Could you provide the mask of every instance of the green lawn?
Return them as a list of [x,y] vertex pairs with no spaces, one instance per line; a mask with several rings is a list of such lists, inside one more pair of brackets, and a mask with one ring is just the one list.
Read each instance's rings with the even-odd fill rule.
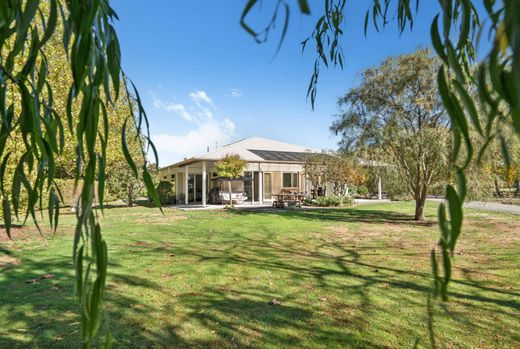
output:
[[[143,207],[106,209],[102,224],[109,247],[110,262],[107,301],[116,348],[251,347],[278,348],[283,347],[331,348],[338,347],[412,347],[418,339],[419,347],[428,346],[428,316],[426,301],[431,282],[429,252],[437,237],[434,203],[429,205],[426,212],[431,224],[416,225],[410,218],[414,207],[408,203],[393,203],[348,209],[298,210],[282,210],[270,212],[180,211],[165,209],[164,217],[158,210]],[[446,306],[434,306],[433,324],[436,340],[451,348],[511,348],[520,346],[520,216],[466,210],[466,227],[459,244],[450,301]],[[73,294],[71,258],[73,215],[62,216],[60,229],[56,236],[40,238],[32,227],[17,231],[15,241],[6,241],[3,230],[0,244],[0,348],[76,348],[79,328]],[[56,277],[26,283],[49,273]],[[268,303],[274,299],[281,303],[273,305]]]

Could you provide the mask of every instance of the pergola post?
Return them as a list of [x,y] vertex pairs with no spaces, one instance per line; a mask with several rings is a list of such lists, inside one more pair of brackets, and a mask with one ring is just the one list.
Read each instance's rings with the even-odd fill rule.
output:
[[260,165],[259,167],[259,181],[258,186],[259,190],[259,204],[262,205],[263,203],[264,196],[263,189],[263,173],[261,170]]
[[206,206],[207,198],[206,199],[207,189],[207,178],[206,165],[206,161],[203,161],[202,164],[202,202],[203,206]]
[[188,166],[185,166],[185,204],[187,205],[189,203],[188,198],[189,195],[188,194],[189,187],[188,186],[189,168]]
[[179,202],[180,192],[179,194],[180,187],[179,178],[180,172],[179,172],[175,174],[175,188],[176,194],[175,192],[176,198],[176,203],[177,205],[181,203]]
[[378,175],[378,200],[382,200],[382,182],[381,175]]

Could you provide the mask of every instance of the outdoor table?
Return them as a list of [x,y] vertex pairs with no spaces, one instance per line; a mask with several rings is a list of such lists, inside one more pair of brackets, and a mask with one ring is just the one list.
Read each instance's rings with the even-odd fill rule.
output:
[[301,205],[304,199],[304,195],[303,194],[295,193],[281,193],[279,194],[275,194],[276,199],[273,203],[273,207],[282,208],[283,208],[287,205],[288,206],[301,207]]

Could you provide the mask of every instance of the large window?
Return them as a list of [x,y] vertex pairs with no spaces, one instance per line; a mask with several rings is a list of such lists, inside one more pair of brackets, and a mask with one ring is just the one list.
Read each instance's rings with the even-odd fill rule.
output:
[[283,182],[282,184],[284,188],[292,188],[297,187],[299,186],[298,177],[298,173],[283,173]]

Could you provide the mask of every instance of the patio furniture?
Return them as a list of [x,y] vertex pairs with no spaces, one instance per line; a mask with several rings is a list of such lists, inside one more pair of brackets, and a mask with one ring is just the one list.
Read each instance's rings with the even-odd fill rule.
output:
[[[221,204],[230,203],[230,196],[229,192],[221,190],[217,187],[215,187],[210,190],[209,196],[209,200],[210,204]],[[237,204],[241,204],[249,199],[246,194],[242,192],[231,192],[231,201]]]
[[[248,200],[248,196],[244,191],[244,179],[243,177],[231,179],[223,177],[215,177],[211,180],[213,184],[212,188],[209,193],[209,200],[211,204],[231,204],[232,201],[237,204],[241,204]],[[231,186],[231,197],[230,199],[229,186]]]
[[219,196],[222,203],[227,203],[231,204],[231,201],[235,203],[237,204],[241,204],[247,200],[248,198],[245,193],[241,192],[232,192],[231,195],[231,199],[230,201],[230,196],[229,192],[220,192]]
[[275,194],[276,200],[273,201],[273,207],[279,208],[292,207],[301,207],[304,199],[305,195],[301,193],[296,193],[284,192],[284,190],[279,194]]

